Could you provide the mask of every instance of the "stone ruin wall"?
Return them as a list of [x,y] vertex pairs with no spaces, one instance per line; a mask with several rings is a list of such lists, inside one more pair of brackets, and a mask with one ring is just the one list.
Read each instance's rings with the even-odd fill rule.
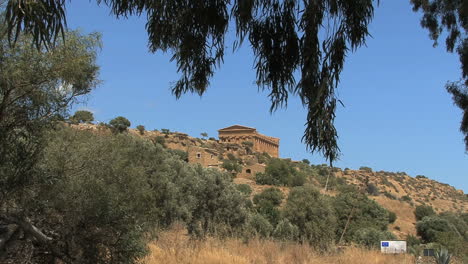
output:
[[244,142],[253,142],[253,151],[261,153],[266,152],[271,156],[277,158],[279,157],[279,139],[271,137],[266,136],[258,133],[254,129],[251,131],[219,131],[219,138],[220,142],[225,143],[235,143],[240,145]]

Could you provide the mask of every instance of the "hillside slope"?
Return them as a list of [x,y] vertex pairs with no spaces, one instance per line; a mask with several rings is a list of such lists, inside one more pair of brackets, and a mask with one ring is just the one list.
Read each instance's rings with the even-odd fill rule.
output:
[[[372,169],[364,167],[358,170],[334,168],[334,175],[340,182],[357,187],[365,193],[369,185],[375,186],[374,191],[370,197],[387,209],[396,213],[398,219],[390,227],[392,232],[400,238],[404,238],[409,234],[416,234],[415,227],[416,220],[414,214],[415,207],[419,205],[431,205],[438,213],[446,211],[457,212],[468,212],[468,202],[467,195],[463,191],[420,175],[412,177],[403,172],[398,172],[372,171]],[[160,131],[146,131],[142,134],[134,129],[129,129],[129,133],[143,137],[164,145],[168,148],[186,152],[188,163],[198,163],[205,167],[215,168],[226,171],[226,161],[231,161],[240,165],[232,173],[236,175],[234,182],[238,184],[248,184],[253,190],[252,196],[271,186],[265,185],[259,185],[255,183],[255,173],[264,172],[268,157],[261,153],[256,153],[249,148],[248,144],[221,143],[214,139],[204,139],[196,138],[180,132]],[[104,126],[89,124],[71,125],[78,129],[95,131],[97,133],[110,133],[109,129]],[[323,185],[310,174],[310,182],[323,190]],[[337,191],[333,187],[325,193],[335,195]],[[286,195],[289,191],[289,187],[279,187]],[[298,164],[303,162],[291,161]]]

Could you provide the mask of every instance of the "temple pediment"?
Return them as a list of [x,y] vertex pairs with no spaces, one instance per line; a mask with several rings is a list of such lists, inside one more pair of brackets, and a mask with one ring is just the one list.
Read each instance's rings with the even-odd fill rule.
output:
[[254,128],[244,126],[240,125],[235,125],[231,126],[217,130],[220,132],[231,131],[240,131],[238,130],[247,131],[256,131],[256,129]]

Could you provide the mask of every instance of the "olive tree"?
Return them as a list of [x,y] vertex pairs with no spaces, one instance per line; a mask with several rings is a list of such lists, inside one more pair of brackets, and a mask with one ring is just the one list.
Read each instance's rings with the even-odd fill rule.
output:
[[110,121],[109,124],[114,132],[117,133],[121,133],[128,130],[126,129],[131,126],[131,125],[130,121],[126,118],[121,116],[118,116]]
[[94,121],[94,116],[92,112],[84,110],[79,110],[75,112],[75,114],[69,119],[74,123],[90,123]]
[[339,240],[349,241],[356,238],[355,233],[364,228],[371,228],[378,231],[386,231],[390,220],[390,215],[391,213],[382,207],[376,202],[370,199],[364,194],[354,191],[346,191],[339,194],[334,198],[333,203],[337,220],[336,238]]
[[331,246],[335,240],[336,220],[335,213],[329,198],[321,194],[318,190],[311,186],[305,185],[306,186],[296,187],[291,190],[288,196],[284,209],[284,216],[292,225],[297,226],[299,233],[298,239],[309,243],[313,246],[320,250],[325,250]]

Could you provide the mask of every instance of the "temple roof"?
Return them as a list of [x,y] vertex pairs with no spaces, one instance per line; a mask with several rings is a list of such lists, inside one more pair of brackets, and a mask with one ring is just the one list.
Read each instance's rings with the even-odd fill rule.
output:
[[256,129],[251,127],[248,127],[240,125],[235,125],[231,126],[217,130],[220,131],[224,131],[241,130],[245,130],[256,131]]

